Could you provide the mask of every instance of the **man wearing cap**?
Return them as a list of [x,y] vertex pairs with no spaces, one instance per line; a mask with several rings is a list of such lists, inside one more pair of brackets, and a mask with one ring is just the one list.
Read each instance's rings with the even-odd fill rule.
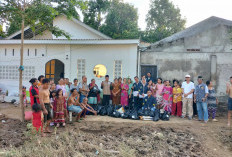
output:
[[186,81],[182,83],[182,88],[183,98],[182,102],[183,100],[182,114],[182,118],[185,118],[187,115],[190,121],[191,120],[193,115],[193,94],[195,87],[194,88],[194,83],[190,81],[191,77],[190,75],[186,75],[185,78]]
[[199,121],[205,120],[204,121],[206,124],[208,121],[208,114],[207,101],[208,93],[208,89],[207,85],[203,83],[203,79],[202,76],[198,76],[198,86],[197,84],[195,88],[194,99],[194,103],[195,101],[197,105],[198,117]]

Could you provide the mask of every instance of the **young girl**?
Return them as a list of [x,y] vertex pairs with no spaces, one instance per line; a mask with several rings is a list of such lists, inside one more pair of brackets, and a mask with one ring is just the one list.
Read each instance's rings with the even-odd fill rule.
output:
[[182,92],[182,89],[180,88],[179,81],[175,80],[174,83],[173,94],[173,98],[172,111],[172,115],[176,115],[180,117],[181,117],[182,113],[182,94],[181,96]]
[[35,131],[36,129],[37,134],[40,130],[41,132],[41,136],[44,136],[43,129],[43,123],[44,119],[42,118],[44,118],[43,113],[41,107],[38,103],[35,103],[32,107],[32,112],[33,110],[32,117],[32,124]]
[[152,96],[156,98],[156,85],[153,81],[151,88],[150,86],[151,93],[152,91]]
[[66,109],[66,100],[64,96],[63,97],[63,93],[62,89],[58,89],[56,95],[56,97],[54,103],[54,108],[53,106],[55,116],[54,119],[55,119],[54,121],[56,125],[56,127],[59,127],[61,122],[62,126],[65,126],[65,122],[64,113]]
[[[56,96],[56,90],[54,90],[50,92],[50,102],[54,109],[54,103]],[[54,113],[52,108],[51,114],[52,118],[52,123],[51,121],[50,126],[54,126]]]
[[24,106],[27,107],[27,99],[26,92],[26,88],[27,87],[23,86],[22,91],[23,98]]
[[164,86],[164,84],[162,84],[162,78],[158,78],[156,86],[156,95],[157,105],[159,109],[160,107],[163,103],[163,98],[162,93]]
[[170,85],[170,81],[168,80],[166,80],[166,86],[164,87],[162,92],[163,96],[163,103],[162,108],[166,111],[170,113],[172,112],[172,87]]
[[128,106],[128,93],[129,87],[127,83],[127,79],[125,78],[124,77],[123,82],[121,85],[121,104],[123,107]]
[[219,120],[215,119],[216,113],[217,108],[218,100],[216,97],[216,93],[214,88],[213,87],[213,83],[211,81],[207,81],[206,84],[208,87],[208,99],[207,97],[208,105],[208,112],[209,118],[211,113],[212,115],[212,120],[213,122],[217,122]]

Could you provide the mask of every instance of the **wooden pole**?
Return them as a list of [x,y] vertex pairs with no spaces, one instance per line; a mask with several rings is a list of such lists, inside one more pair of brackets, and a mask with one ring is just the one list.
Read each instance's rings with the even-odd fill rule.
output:
[[[19,69],[19,96],[20,100],[21,112],[21,121],[24,122],[25,120],[25,116],[24,114],[25,112],[23,100],[22,87],[22,83],[23,79],[22,81],[23,77],[22,79],[23,74],[23,70],[21,69]],[[21,34],[21,47],[20,51],[21,49],[20,54],[20,67],[23,67],[23,60],[24,44],[24,15],[23,13],[22,18]],[[24,14],[25,8],[25,0],[24,1],[23,7],[22,9]]]

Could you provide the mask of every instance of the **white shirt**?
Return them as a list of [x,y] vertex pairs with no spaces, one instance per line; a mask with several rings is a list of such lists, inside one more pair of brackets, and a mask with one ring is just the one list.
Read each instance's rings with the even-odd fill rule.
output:
[[[184,97],[184,93],[185,94],[189,93],[192,89],[195,89],[194,83],[192,82],[186,83],[188,82],[184,82],[183,81],[182,86],[181,88],[185,90],[184,91],[183,98]],[[185,98],[193,98],[193,93],[192,93]]]

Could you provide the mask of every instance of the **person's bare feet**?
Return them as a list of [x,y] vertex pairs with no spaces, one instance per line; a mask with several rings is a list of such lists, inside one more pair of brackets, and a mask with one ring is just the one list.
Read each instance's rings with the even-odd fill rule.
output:
[[97,112],[95,110],[94,115],[97,116]]
[[63,123],[62,126],[65,127],[65,123]]
[[46,129],[45,129],[44,133],[52,133],[52,130],[51,132],[48,128]]

